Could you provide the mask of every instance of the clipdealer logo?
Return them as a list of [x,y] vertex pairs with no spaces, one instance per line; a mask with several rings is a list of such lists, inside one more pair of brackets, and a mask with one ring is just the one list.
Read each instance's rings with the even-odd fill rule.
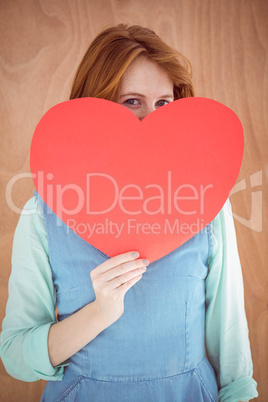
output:
[[[251,200],[250,199],[251,209],[250,218],[248,219],[231,211],[230,212],[239,223],[252,230],[258,232],[262,232],[263,210],[263,192],[260,188],[262,185],[262,170],[253,173],[249,176]],[[5,197],[8,207],[17,214],[30,215],[37,212],[35,210],[27,209],[22,210],[14,203],[13,196],[13,187],[19,180],[32,179],[32,174],[29,172],[21,172],[11,177],[6,186]],[[192,195],[189,199],[199,200],[200,213],[204,212],[205,194],[212,186],[212,185],[203,186],[202,188],[196,189],[189,184],[185,184],[177,189],[177,200],[187,198],[185,197],[179,197],[179,191],[183,188],[187,188],[192,191]],[[78,205],[72,210],[63,211],[71,216],[79,212],[83,205],[85,198],[80,187],[75,184],[71,184],[58,189],[59,204],[62,203],[62,198],[65,191],[70,190],[76,191],[78,198]],[[238,193],[247,189],[247,182],[245,178],[236,183],[231,192],[229,198]],[[178,230],[178,222],[173,222],[173,227],[171,223],[167,223],[166,228],[171,232]],[[188,215],[196,213],[196,210],[192,211],[182,211],[177,202],[177,209],[175,204],[177,211],[183,214]],[[160,230],[157,224],[151,228],[154,233]],[[53,173],[47,173],[47,180],[52,180],[53,177]],[[75,223],[73,219],[68,225],[74,230]],[[199,229],[195,228],[196,231],[202,230],[202,219],[199,223]],[[131,213],[123,208],[122,202],[120,203],[123,212],[131,214]],[[132,230],[132,226],[133,220],[130,219],[129,230]],[[114,178],[111,178],[114,184],[116,189],[116,182]],[[138,188],[138,186],[130,184],[124,187],[131,186]],[[81,234],[85,228],[80,227]],[[97,214],[101,214],[101,210],[94,213]],[[186,230],[188,229],[182,226],[182,230]],[[118,188],[116,194],[119,198]],[[158,185],[149,185],[153,187]],[[103,213],[107,213],[106,209]]]
[[[254,188],[262,186],[262,170],[260,170],[254,173],[249,176],[251,201],[250,199],[251,210],[249,219],[244,218],[233,212],[232,212],[234,219],[243,225],[252,230],[258,232],[262,232],[263,222],[263,190]],[[230,194],[230,198],[233,195],[245,190],[247,190],[247,183],[245,178],[236,183]]]

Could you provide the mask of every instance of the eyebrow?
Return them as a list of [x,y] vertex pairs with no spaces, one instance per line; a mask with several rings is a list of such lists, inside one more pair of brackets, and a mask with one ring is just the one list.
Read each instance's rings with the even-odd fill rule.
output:
[[[131,93],[124,94],[120,96],[120,98],[126,96],[132,96],[130,95],[136,96],[145,97],[145,95],[138,93],[131,92]],[[163,95],[158,98],[172,98],[175,96],[172,94],[173,95],[169,94],[167,95]]]

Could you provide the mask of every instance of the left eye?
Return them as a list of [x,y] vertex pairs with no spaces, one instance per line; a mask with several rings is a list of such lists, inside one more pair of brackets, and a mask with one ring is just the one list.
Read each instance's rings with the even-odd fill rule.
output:
[[165,100],[161,100],[158,102],[159,106],[163,106],[169,103],[169,102]]

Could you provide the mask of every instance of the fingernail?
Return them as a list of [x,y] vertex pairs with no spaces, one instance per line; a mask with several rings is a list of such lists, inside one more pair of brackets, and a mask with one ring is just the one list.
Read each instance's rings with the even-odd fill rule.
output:
[[142,271],[146,272],[145,271],[148,269],[146,267],[142,267]]
[[131,255],[133,255],[131,256],[135,258],[139,256],[139,253],[135,251],[134,253],[133,251]]

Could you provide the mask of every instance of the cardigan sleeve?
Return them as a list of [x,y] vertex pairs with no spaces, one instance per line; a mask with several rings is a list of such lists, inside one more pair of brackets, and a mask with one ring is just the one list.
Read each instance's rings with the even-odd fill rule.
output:
[[53,381],[62,380],[65,362],[55,367],[52,366],[49,357],[47,340],[50,326],[56,322],[55,311],[56,295],[49,263],[47,237],[42,214],[36,198],[32,197],[25,205],[16,228],[13,241],[12,258],[12,268],[8,286],[9,295],[6,308],[6,314],[3,321],[0,339],[0,356],[7,372],[16,379],[29,382],[41,379]]
[[215,372],[219,390],[219,402],[226,402],[247,401],[258,396],[256,388],[257,384],[253,377],[253,367],[248,332],[248,328],[244,305],[244,294],[242,273],[238,251],[231,204],[228,199],[220,212],[212,222],[212,250],[208,260],[208,274],[206,280],[206,349],[208,358]]

